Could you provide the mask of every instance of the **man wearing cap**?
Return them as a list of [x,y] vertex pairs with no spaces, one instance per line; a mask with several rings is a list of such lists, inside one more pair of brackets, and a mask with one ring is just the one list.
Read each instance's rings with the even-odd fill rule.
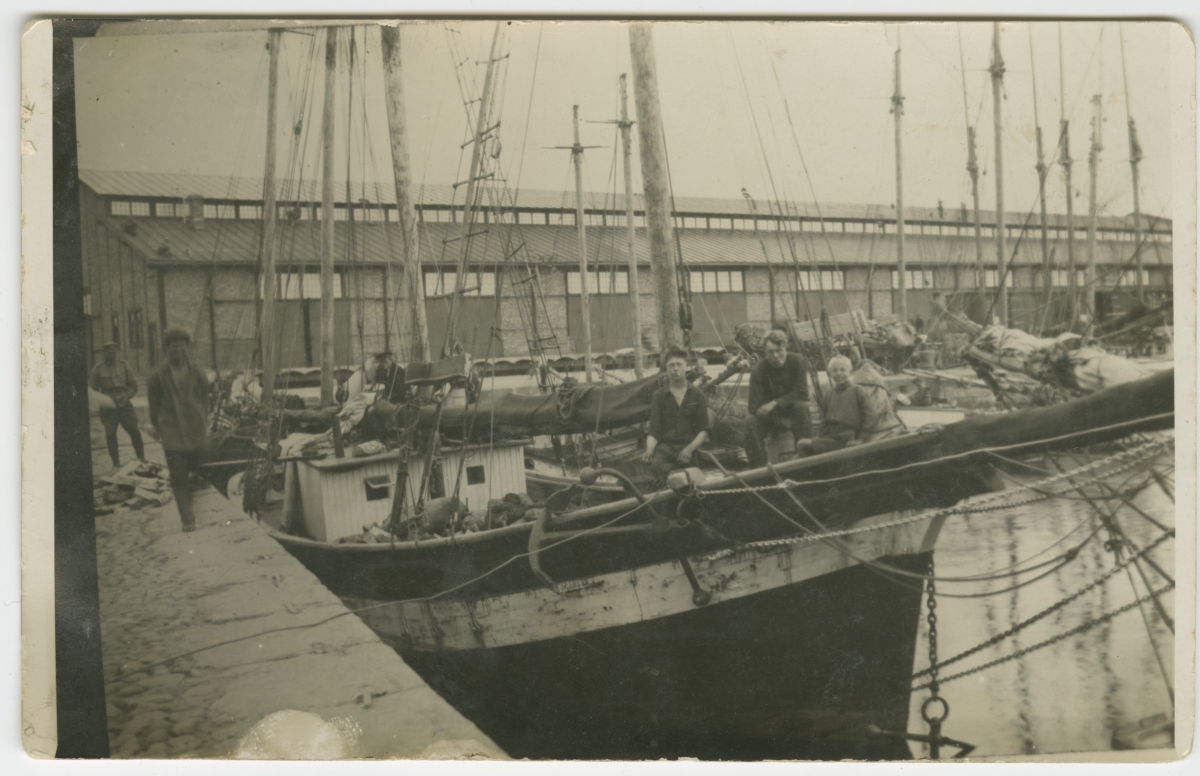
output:
[[374,359],[376,366],[373,378],[374,382],[381,386],[379,397],[393,404],[404,404],[407,397],[406,373],[403,367],[396,363],[390,351],[383,351],[375,355]]
[[140,460],[144,458],[144,448],[135,411],[130,400],[137,393],[138,387],[134,374],[125,360],[118,358],[118,343],[110,341],[103,345],[103,361],[94,367],[90,376],[90,387],[110,398],[115,406],[99,408],[100,418],[105,431],[108,450],[114,469],[120,467],[120,462],[117,427],[124,428],[132,443],[136,457]]
[[148,378],[149,413],[152,424],[159,434],[167,461],[172,489],[185,533],[195,530],[195,519],[192,507],[191,477],[203,462],[207,437],[207,420],[209,389],[207,376],[189,363],[191,337],[181,329],[168,329],[163,335],[162,342],[167,361]]

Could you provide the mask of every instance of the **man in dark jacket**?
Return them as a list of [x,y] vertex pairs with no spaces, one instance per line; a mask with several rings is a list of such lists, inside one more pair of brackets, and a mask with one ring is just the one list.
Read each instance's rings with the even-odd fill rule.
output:
[[119,344],[111,340],[103,345],[103,361],[95,366],[90,375],[90,387],[111,399],[114,407],[101,407],[99,411],[100,419],[105,431],[107,446],[114,469],[121,467],[117,434],[118,427],[124,428],[130,438],[136,456],[139,460],[144,459],[144,448],[136,413],[130,400],[137,393],[138,385],[135,377],[127,362],[118,357]]
[[802,439],[811,436],[811,423],[808,406],[809,398],[807,365],[802,355],[787,352],[787,334],[777,330],[769,332],[764,338],[765,357],[750,371],[748,409],[752,422],[748,425],[746,450],[751,466],[758,467],[766,464],[765,439],[781,431],[790,431],[794,439]]
[[651,400],[651,411],[646,448],[642,459],[648,462],[661,483],[672,470],[693,466],[695,453],[707,438],[711,427],[705,395],[687,382],[687,352],[677,348],[669,348],[664,357],[664,365],[668,378],[667,384],[654,393]]
[[206,443],[209,388],[206,375],[191,364],[189,359],[191,338],[184,330],[170,329],[164,332],[162,343],[167,362],[152,374],[148,381],[149,411],[151,422],[158,433],[166,456],[172,490],[176,501],[184,532],[194,531],[196,526],[192,505],[191,477],[203,462]]

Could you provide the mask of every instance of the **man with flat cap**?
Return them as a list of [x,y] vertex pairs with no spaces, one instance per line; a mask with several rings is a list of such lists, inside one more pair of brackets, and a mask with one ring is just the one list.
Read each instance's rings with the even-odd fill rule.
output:
[[100,419],[105,431],[108,450],[114,469],[119,468],[120,460],[117,432],[118,426],[124,429],[129,436],[136,456],[139,460],[144,459],[144,448],[135,411],[130,400],[138,392],[138,385],[134,374],[126,361],[118,357],[119,345],[112,340],[103,344],[103,360],[93,368],[90,377],[90,387],[111,399],[115,406],[99,408]]
[[207,376],[190,362],[191,337],[185,330],[173,328],[163,332],[162,344],[166,362],[148,378],[149,415],[152,423],[159,434],[165,455],[172,489],[185,533],[196,530],[191,479],[205,462],[207,443],[207,416],[209,404],[209,388]]

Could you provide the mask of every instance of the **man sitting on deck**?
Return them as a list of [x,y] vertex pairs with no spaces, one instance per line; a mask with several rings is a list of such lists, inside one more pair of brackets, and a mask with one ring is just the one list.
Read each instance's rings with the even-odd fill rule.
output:
[[702,392],[687,383],[687,353],[679,348],[669,348],[665,355],[664,366],[668,376],[668,384],[655,392],[652,397],[650,421],[646,449],[643,456],[661,482],[671,471],[693,465],[695,453],[708,436],[711,425],[708,415],[707,402]]
[[764,335],[765,358],[753,367],[750,373],[749,385],[748,412],[754,418],[748,428],[746,449],[751,467],[763,466],[767,459],[765,444],[767,439],[781,432],[790,433],[795,440],[809,438],[812,432],[808,406],[809,397],[807,371],[807,364],[800,354],[787,352],[787,334],[777,330]]
[[797,451],[802,455],[818,454],[869,441],[885,438],[903,432],[903,425],[896,416],[884,385],[868,376],[862,385],[851,381],[852,364],[848,358],[839,355],[831,358],[827,366],[827,373],[833,385],[824,397],[823,419],[817,437],[797,442]]

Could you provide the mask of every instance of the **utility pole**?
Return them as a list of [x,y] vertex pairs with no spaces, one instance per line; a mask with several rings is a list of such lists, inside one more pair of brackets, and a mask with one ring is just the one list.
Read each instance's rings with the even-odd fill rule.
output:
[[384,71],[385,90],[394,182],[401,238],[401,264],[398,295],[400,302],[397,334],[402,354],[411,361],[428,362],[430,358],[427,323],[415,212],[410,194],[411,178],[410,159],[407,144],[406,112],[402,76],[402,64],[399,26],[380,26]]
[[625,192],[627,237],[629,257],[628,276],[629,291],[634,328],[634,361],[635,377],[642,380],[644,373],[639,285],[634,223],[634,207],[632,189],[632,146],[631,131],[633,123],[628,116],[626,74],[622,74],[619,79],[621,106],[621,117],[619,125],[622,137],[623,157],[623,168]]
[[678,312],[680,299],[678,274],[675,265],[670,189],[666,163],[666,150],[659,101],[651,25],[648,21],[628,24],[639,131],[640,157],[644,190],[646,219],[654,293],[656,298],[659,345],[663,352],[669,347],[683,345],[683,335]]
[[1065,178],[1067,218],[1067,254],[1070,326],[1073,331],[1079,316],[1077,273],[1074,245],[1075,232],[1073,211],[1072,160],[1070,153],[1069,121],[1065,113],[1065,90],[1062,45],[1062,26],[1060,21],[1058,26],[1060,77],[1060,140],[1061,150],[1060,163],[1064,170]]
[[[479,171],[485,134],[499,127],[489,127],[487,123],[492,90],[497,48],[501,30],[501,23],[497,22],[490,48],[480,100],[475,132],[472,142],[472,156],[467,183],[467,191],[463,207],[463,227],[461,233],[462,248],[456,270],[454,291],[451,297],[450,313],[442,353],[443,358],[449,356],[453,351],[458,320],[459,304],[470,251],[471,228],[474,214],[476,185],[481,176]],[[495,292],[500,293],[499,286]]]
[[900,28],[897,27],[897,45],[894,62],[894,92],[892,98],[892,112],[894,116],[895,143],[896,183],[897,188],[896,199],[897,249],[897,272],[899,288],[898,308],[901,321],[908,321],[906,295],[905,234],[905,228],[903,204],[902,153],[902,131],[903,97],[901,93],[901,67]]
[[1038,115],[1036,77],[1033,50],[1032,25],[1027,25],[1029,35],[1032,85],[1036,140],[1037,162],[1035,168],[1038,175],[1041,224],[1041,250],[1042,254],[1044,291],[1043,322],[1048,320],[1052,298],[1052,277],[1048,238],[1047,216],[1045,194],[1045,185],[1048,169],[1044,157],[1042,129]]
[[274,385],[278,366],[275,330],[275,305],[278,281],[274,249],[277,214],[275,178],[276,174],[277,141],[276,136],[279,54],[282,32],[278,29],[270,29],[268,33],[269,63],[268,81],[267,130],[263,187],[264,209],[264,226],[261,249],[262,295],[260,351],[262,355],[263,373],[261,383],[263,404],[269,411],[274,405]]
[[1006,231],[1003,195],[1002,117],[1001,104],[1002,85],[1005,68],[1000,48],[1000,32],[999,23],[995,21],[993,29],[993,56],[990,70],[993,88],[993,104],[995,139],[996,213],[998,302],[1000,320],[1005,327],[1010,326],[1007,291]]
[[574,145],[571,150],[575,174],[576,196],[576,221],[579,250],[580,281],[580,295],[582,322],[582,341],[584,352],[585,382],[589,384],[593,382],[589,280],[582,178],[582,165],[584,149],[580,142],[579,121],[579,105],[573,105],[573,116]]
[[333,179],[334,157],[334,121],[336,54],[336,27],[328,27],[326,33],[326,60],[322,128],[323,153],[322,162],[322,250],[320,268],[321,315],[320,338],[321,389],[320,394],[320,403],[323,408],[335,403],[334,348],[333,335],[335,322],[334,307],[334,183]]
[[[976,154],[976,137],[975,128],[970,125],[970,114],[967,96],[965,76],[965,60],[963,53],[961,29],[959,29],[960,68],[963,92],[964,114],[967,125],[968,159],[967,168],[971,181],[973,202],[974,232],[976,255],[976,289],[980,313],[984,315],[987,309],[986,297],[984,255],[978,183],[979,171]],[[981,321],[986,325],[988,321]]]
[[1132,179],[1135,237],[1134,257],[1135,261],[1137,297],[1138,303],[1144,303],[1143,261],[1141,253],[1142,245],[1142,227],[1140,215],[1139,163],[1142,158],[1142,151],[1138,141],[1135,122],[1131,115],[1129,90],[1125,58],[1125,51],[1123,35],[1123,27],[1119,25],[1119,36],[1128,130]]

